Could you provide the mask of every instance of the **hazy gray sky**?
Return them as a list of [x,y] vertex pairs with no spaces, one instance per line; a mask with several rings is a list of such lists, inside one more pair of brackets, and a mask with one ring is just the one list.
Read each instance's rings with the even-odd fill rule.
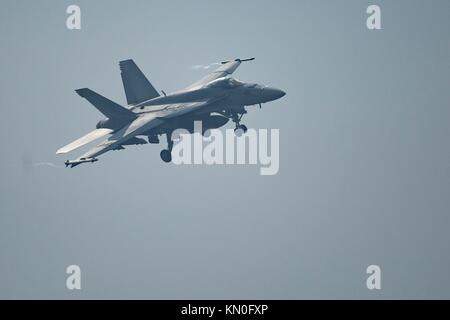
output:
[[[0,13],[0,99],[2,114],[0,121],[1,162],[0,201],[0,298],[250,298],[254,299],[341,298],[450,298],[450,244],[449,227],[450,189],[449,110],[450,1],[229,1],[76,1],[82,12],[82,30],[66,30],[66,9],[73,1],[3,1]],[[275,176],[260,176],[258,166],[178,166],[163,164],[158,155],[163,146],[149,145],[106,154],[97,163],[64,170],[63,161],[80,153],[58,158],[56,149],[92,130],[102,115],[73,91],[86,86],[121,104],[125,102],[118,65],[119,60],[133,58],[157,89],[168,92],[183,88],[203,76],[207,71],[191,67],[231,58],[256,56],[256,61],[241,66],[235,75],[242,80],[271,85],[286,90],[287,96],[264,107],[251,109],[244,122],[249,128],[280,128],[280,173]],[[369,31],[366,27],[366,7],[374,2],[382,7],[382,31]],[[366,266],[373,264],[382,266],[382,291],[366,290]],[[82,269],[82,291],[67,291],[65,268],[74,263]]]

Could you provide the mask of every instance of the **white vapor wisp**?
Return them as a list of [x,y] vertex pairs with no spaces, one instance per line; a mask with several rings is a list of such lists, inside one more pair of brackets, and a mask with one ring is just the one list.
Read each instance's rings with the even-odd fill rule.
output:
[[39,163],[35,163],[34,162],[33,167],[39,167],[46,166],[56,168],[62,168],[64,167],[55,164],[51,162],[41,162]]
[[213,67],[220,65],[220,63],[214,62],[216,63],[212,63],[208,65],[194,65],[189,68],[195,70],[201,70],[199,69],[206,70],[207,70]]

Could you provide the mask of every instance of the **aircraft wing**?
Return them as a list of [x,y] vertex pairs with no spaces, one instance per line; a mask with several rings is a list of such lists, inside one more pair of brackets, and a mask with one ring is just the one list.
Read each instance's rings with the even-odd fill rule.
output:
[[186,88],[186,90],[194,90],[200,88],[204,85],[216,79],[230,75],[239,67],[242,62],[254,60],[254,58],[249,58],[251,59],[238,59],[231,61],[224,61],[221,66],[198,81]]
[[128,141],[136,136],[156,127],[161,124],[164,120],[159,119],[156,114],[146,114],[136,119],[128,125],[109,137],[109,138],[93,148],[86,153],[82,156],[75,160],[66,162],[66,165],[74,166],[84,162],[92,162],[96,161],[95,157],[117,148]]
[[86,135],[63,147],[62,147],[56,151],[56,154],[60,154],[67,153],[74,150],[79,148],[95,140],[105,136],[113,132],[113,130],[105,128],[99,128],[101,129],[96,129],[87,134]]

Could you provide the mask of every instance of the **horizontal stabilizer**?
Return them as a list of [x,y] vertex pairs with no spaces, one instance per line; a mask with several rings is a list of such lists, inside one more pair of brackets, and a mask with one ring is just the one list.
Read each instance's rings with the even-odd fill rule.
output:
[[135,63],[132,59],[128,60],[120,61],[121,76],[128,104],[133,105],[155,98],[159,96],[159,94],[152,85]]
[[80,96],[86,99],[96,108],[109,119],[133,119],[137,116],[131,111],[114,102],[91,90],[87,88],[83,88],[81,89],[75,90]]
[[93,131],[80,138],[73,142],[57,150],[56,154],[62,154],[67,153],[83,146],[97,139],[105,136],[113,132],[113,130],[104,128],[100,128],[100,129],[93,130]]

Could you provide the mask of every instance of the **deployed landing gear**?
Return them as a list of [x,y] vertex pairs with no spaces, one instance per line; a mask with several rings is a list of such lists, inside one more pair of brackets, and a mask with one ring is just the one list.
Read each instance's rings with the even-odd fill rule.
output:
[[240,114],[238,113],[234,113],[231,118],[233,122],[234,122],[236,126],[234,130],[235,134],[239,137],[246,133],[248,129],[247,128],[245,125],[239,123],[246,112],[244,109],[244,112]]
[[171,162],[172,158],[171,153],[169,150],[165,149],[160,152],[160,156],[163,161],[167,163]]
[[235,112],[225,111],[219,112],[224,116],[232,120],[235,124],[235,130],[234,128],[235,135],[239,137],[246,133],[248,129],[247,128],[246,126],[240,123],[241,119],[242,119],[243,115],[247,113],[247,111],[242,107],[238,112],[234,111]]
[[248,129],[247,128],[245,125],[237,125],[235,129],[234,128],[235,135],[239,137],[246,133]]
[[173,147],[173,142],[171,138],[171,133],[167,133],[166,136],[167,137],[168,149],[165,149],[160,152],[160,156],[163,161],[167,163],[171,162],[172,158],[171,152]]

